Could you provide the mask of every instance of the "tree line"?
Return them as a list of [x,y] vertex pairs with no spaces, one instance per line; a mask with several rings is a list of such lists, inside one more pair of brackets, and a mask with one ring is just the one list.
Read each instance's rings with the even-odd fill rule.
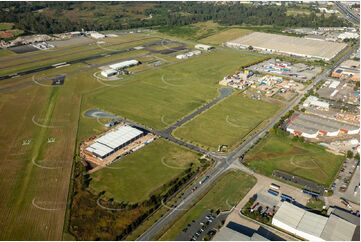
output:
[[[152,15],[152,18],[140,18],[135,15],[129,14],[127,8],[133,4],[141,5],[142,2],[131,3],[105,2],[93,2],[87,3],[86,8],[83,3],[73,2],[0,2],[0,22],[10,22],[15,23],[17,28],[22,29],[28,32],[50,34],[78,30],[82,29],[99,31],[113,29],[125,29],[145,27],[164,26],[181,26],[210,20],[226,26],[233,25],[255,25],[259,26],[266,25],[281,27],[316,27],[325,26],[329,27],[348,26],[348,22],[334,14],[328,17],[323,14],[319,16],[313,11],[309,14],[301,14],[294,16],[287,16],[287,7],[283,5],[279,6],[271,5],[262,6],[258,5],[242,4],[238,2],[230,2],[225,4],[221,4],[213,2],[162,2],[144,10],[137,10],[137,13],[146,16]],[[71,10],[84,11],[93,12],[95,17],[82,18],[76,17],[69,19],[63,13]],[[102,13],[97,10],[99,6],[111,9],[116,4],[121,4],[121,12],[115,13]],[[50,15],[41,13],[43,9],[51,9],[54,14]]]

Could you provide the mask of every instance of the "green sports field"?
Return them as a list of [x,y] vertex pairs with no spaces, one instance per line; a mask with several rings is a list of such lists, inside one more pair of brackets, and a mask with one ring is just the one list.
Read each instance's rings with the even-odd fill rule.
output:
[[198,144],[213,151],[217,150],[219,145],[227,145],[230,150],[236,145],[241,142],[243,138],[260,125],[267,119],[274,115],[279,109],[279,104],[270,103],[265,101],[256,100],[246,97],[243,93],[238,92],[218,104],[174,131],[174,135],[189,142],[193,142]]
[[85,97],[84,102],[90,104],[95,108],[106,110],[156,129],[161,129],[168,126],[218,95],[217,89],[219,88],[218,81],[222,79],[225,75],[233,73],[242,67],[263,60],[265,56],[248,52],[240,52],[227,49],[220,49],[209,53],[205,53],[196,57],[157,69],[151,70],[127,77],[126,81],[118,82],[119,86],[115,86],[91,93]]
[[179,233],[193,220],[197,219],[207,210],[213,209],[215,212],[218,208],[221,211],[225,211],[231,209],[231,207],[237,204],[251,189],[256,183],[256,179],[242,172],[233,170],[227,173],[216,181],[212,188],[206,193],[206,195],[202,198],[171,226],[169,230],[159,239],[162,240],[174,240]]
[[104,191],[106,196],[117,201],[126,201],[132,203],[140,202],[148,198],[150,194],[167,183],[172,179],[178,177],[192,162],[195,166],[199,166],[198,155],[184,148],[164,140],[160,139],[147,145],[140,150],[127,156],[120,160],[115,162],[108,168],[104,168],[92,174],[92,180],[89,187],[97,193]]
[[338,156],[328,152],[322,147],[318,145],[296,141],[291,138],[286,134],[282,132],[275,133],[271,132],[266,138],[260,141],[246,156],[246,161],[249,167],[260,173],[270,176],[274,170],[280,170],[315,182],[327,186],[331,184],[341,165],[345,158],[344,156]]

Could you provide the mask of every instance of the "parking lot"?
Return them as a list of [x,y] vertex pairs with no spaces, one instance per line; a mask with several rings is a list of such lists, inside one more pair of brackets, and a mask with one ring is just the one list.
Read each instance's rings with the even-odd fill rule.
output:
[[359,204],[360,200],[360,192],[359,185],[360,181],[359,176],[360,178],[360,173],[359,166],[357,166],[357,160],[353,159],[346,159],[335,181],[332,186],[335,195],[342,197],[353,202],[357,204]]
[[209,211],[207,211],[201,215],[199,219],[195,220],[188,224],[186,228],[184,228],[180,234],[176,237],[176,241],[200,241],[204,239],[207,235],[211,237],[215,234],[218,228],[218,227],[222,225],[222,220],[225,220],[228,214],[223,213],[218,215]]

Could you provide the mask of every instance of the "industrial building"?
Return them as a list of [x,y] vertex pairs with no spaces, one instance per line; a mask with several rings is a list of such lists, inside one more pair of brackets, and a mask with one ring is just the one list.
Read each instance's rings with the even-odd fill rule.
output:
[[228,224],[220,229],[213,238],[212,241],[281,241],[285,240],[264,227],[263,226],[259,226],[257,230],[245,226],[231,221]]
[[229,47],[237,48],[246,49],[251,47],[256,50],[267,53],[272,53],[283,54],[291,56],[302,57],[317,59],[328,61],[335,57],[339,52],[347,46],[345,43],[341,43],[331,42],[323,40],[318,40],[274,34],[255,32],[247,35],[228,42],[227,41],[225,45]]
[[304,107],[314,107],[318,109],[327,110],[325,111],[329,110],[329,103],[325,101],[321,101],[318,97],[312,96],[310,96],[304,101],[303,106]]
[[101,71],[101,75],[104,77],[110,77],[118,74],[118,72],[116,70],[112,69],[106,69],[108,70]]
[[123,125],[109,132],[94,140],[94,142],[85,149],[98,158],[103,159],[108,156],[139,138],[144,134],[143,131],[137,129],[127,125]]
[[304,239],[311,241],[352,241],[358,233],[357,226],[333,214],[328,217],[325,217],[305,210],[287,202],[283,202],[278,210],[273,217],[272,221],[272,225]]
[[360,81],[360,63],[359,61],[351,60],[347,60],[342,63],[341,63],[339,67],[334,70],[331,75],[332,77],[336,78],[358,82]]
[[199,44],[195,45],[195,48],[200,50],[207,51],[214,49],[214,47],[212,46],[207,45],[203,44]]
[[125,61],[109,65],[110,68],[115,70],[119,70],[129,67],[134,66],[140,64],[140,62],[136,60],[128,60],[126,61]]
[[196,50],[192,51],[182,54],[177,55],[176,58],[179,59],[187,59],[191,57],[196,56],[201,54],[201,51],[199,50]]
[[329,119],[313,115],[306,114],[302,113],[296,113],[287,121],[286,128],[287,131],[296,136],[301,136],[307,138],[311,138],[315,139],[319,136],[327,136],[334,137],[343,134],[354,135],[358,134],[360,129],[359,126],[348,124],[334,120]]

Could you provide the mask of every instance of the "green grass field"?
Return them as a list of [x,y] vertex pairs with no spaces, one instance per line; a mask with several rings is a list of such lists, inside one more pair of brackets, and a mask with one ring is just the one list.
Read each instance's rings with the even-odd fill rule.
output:
[[244,66],[263,60],[265,56],[246,52],[240,52],[227,49],[221,49],[186,60],[176,64],[165,66],[159,69],[150,70],[139,74],[127,77],[126,81],[117,82],[120,86],[106,88],[102,90],[92,93],[86,96],[84,102],[93,105],[94,108],[100,108],[154,128],[159,129],[165,128],[190,112],[218,95],[217,90],[219,88],[218,81],[222,79],[225,75],[232,73]]
[[97,193],[102,191],[106,191],[106,196],[117,201],[126,201],[132,203],[140,202],[148,198],[151,193],[161,187],[172,179],[180,175],[184,169],[188,168],[191,162],[199,166],[198,155],[184,148],[161,139],[159,139],[149,144],[140,150],[127,156],[111,165],[111,168],[104,168],[92,174],[92,180],[90,185],[91,189]]
[[181,217],[170,228],[165,234],[163,234],[160,240],[174,240],[181,230],[186,227],[188,223],[199,218],[205,211],[213,209],[215,212],[218,208],[219,210],[224,211],[231,209],[231,207],[237,204],[249,191],[257,183],[255,178],[244,173],[239,171],[230,171],[224,175],[220,178],[216,182],[203,198],[202,198]]
[[14,23],[7,23],[4,22],[0,23],[0,31],[4,30],[8,30],[13,28],[12,27],[14,26]]
[[274,170],[278,170],[302,177],[323,185],[329,186],[332,182],[340,167],[345,158],[344,156],[338,156],[328,152],[321,146],[309,143],[305,143],[294,140],[286,134],[279,132],[275,133],[272,131],[266,138],[261,140],[246,156],[246,161],[249,167],[260,173],[270,176]]
[[280,106],[277,104],[252,99],[247,97],[243,94],[238,92],[218,104],[174,131],[174,135],[179,138],[196,143],[206,148],[208,148],[214,151],[217,150],[219,145],[227,145],[230,150],[236,145],[241,142],[243,138],[249,134],[253,130],[260,125],[267,119],[274,115],[278,110]]
[[226,30],[207,37],[200,40],[200,42],[204,43],[217,45],[234,39],[241,37],[248,34],[252,32],[251,30],[243,29],[232,28]]

